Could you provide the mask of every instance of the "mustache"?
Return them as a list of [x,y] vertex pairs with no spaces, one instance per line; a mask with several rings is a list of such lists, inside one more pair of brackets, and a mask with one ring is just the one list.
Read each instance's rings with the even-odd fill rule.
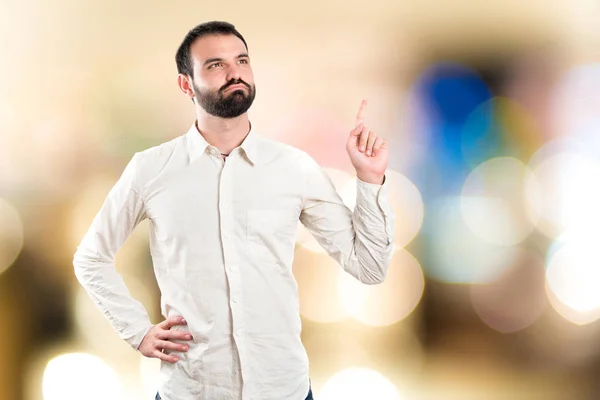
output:
[[248,90],[251,90],[251,88],[249,84],[244,81],[240,79],[236,80],[232,80],[219,89],[220,94],[221,93],[231,86],[238,84],[242,84],[248,88]]

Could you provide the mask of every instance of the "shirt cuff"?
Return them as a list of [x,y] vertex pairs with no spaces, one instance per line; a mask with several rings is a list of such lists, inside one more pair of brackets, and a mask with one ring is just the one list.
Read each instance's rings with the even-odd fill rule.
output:
[[138,350],[141,343],[146,335],[149,331],[154,325],[150,324],[146,324],[141,327],[135,330],[135,333],[122,337],[134,350]]
[[364,195],[367,197],[376,197],[378,201],[381,199],[387,200],[388,190],[388,185],[386,177],[384,175],[384,180],[382,184],[378,184],[368,183],[361,180],[357,177],[357,183],[358,195]]
[[382,215],[385,228],[385,232],[388,240],[388,245],[393,245],[394,227],[394,214],[388,199],[389,185],[386,178],[384,176],[384,181],[381,185],[364,182],[357,178],[357,206],[364,209],[374,211],[378,214]]

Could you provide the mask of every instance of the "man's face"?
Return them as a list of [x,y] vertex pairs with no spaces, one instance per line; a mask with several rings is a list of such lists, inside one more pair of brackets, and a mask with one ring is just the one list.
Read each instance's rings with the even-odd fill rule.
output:
[[198,39],[192,44],[190,52],[193,63],[193,90],[196,101],[207,113],[222,118],[234,118],[243,114],[250,108],[255,96],[255,88],[253,75],[248,54],[244,43],[237,37],[233,35],[208,35]]

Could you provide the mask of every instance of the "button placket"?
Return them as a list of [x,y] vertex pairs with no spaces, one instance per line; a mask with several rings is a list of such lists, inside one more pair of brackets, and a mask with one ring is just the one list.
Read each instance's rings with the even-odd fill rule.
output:
[[[240,370],[243,371],[245,363],[244,348],[242,339],[244,330],[243,323],[244,322],[241,283],[241,276],[239,272],[239,259],[234,241],[235,237],[233,230],[235,226],[234,211],[232,205],[232,196],[233,192],[231,175],[236,164],[232,159],[225,161],[221,173],[219,187],[219,202],[220,224],[222,235],[222,242],[226,276],[228,281],[230,296],[230,306],[232,318],[232,330],[236,346],[238,350]],[[242,371],[242,378],[247,378]]]

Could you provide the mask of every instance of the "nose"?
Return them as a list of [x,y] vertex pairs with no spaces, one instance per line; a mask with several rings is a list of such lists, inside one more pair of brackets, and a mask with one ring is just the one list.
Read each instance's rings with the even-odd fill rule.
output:
[[236,64],[230,65],[227,71],[227,79],[228,81],[233,80],[237,80],[240,78],[240,74],[238,65]]

